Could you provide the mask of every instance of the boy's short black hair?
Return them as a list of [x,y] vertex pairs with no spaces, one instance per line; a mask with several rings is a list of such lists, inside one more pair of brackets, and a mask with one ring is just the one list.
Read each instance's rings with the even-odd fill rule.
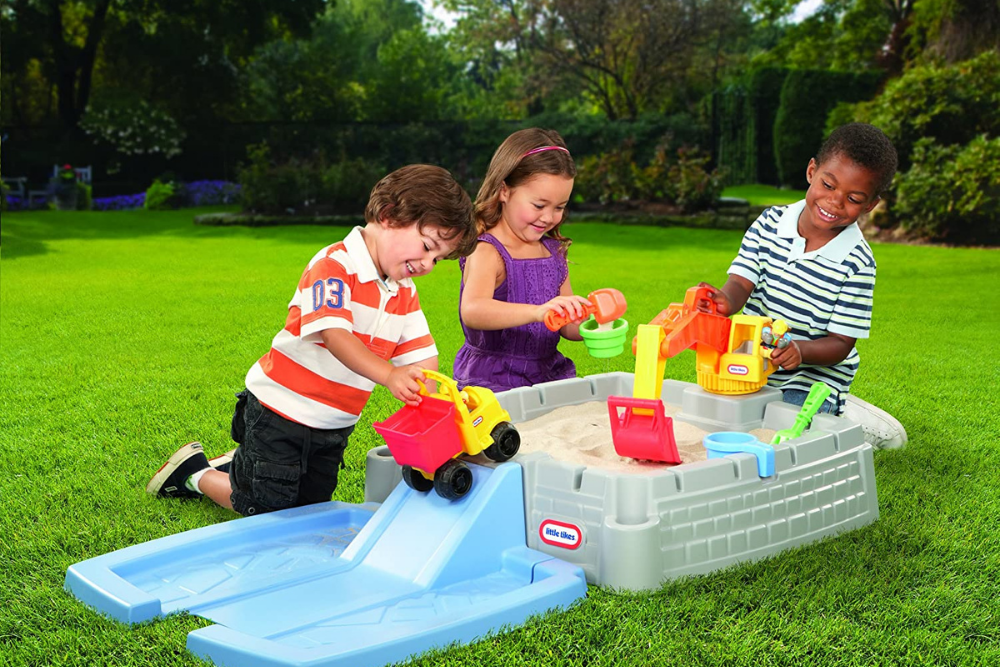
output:
[[836,155],[842,155],[876,175],[877,197],[889,187],[897,169],[898,159],[896,150],[887,136],[876,126],[864,123],[849,123],[835,129],[822,145],[816,158],[817,165]]

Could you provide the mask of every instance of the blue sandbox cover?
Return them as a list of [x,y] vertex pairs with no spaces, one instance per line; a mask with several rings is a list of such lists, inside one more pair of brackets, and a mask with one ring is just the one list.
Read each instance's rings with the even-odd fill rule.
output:
[[136,623],[183,610],[214,621],[217,625],[190,632],[187,644],[191,651],[222,666],[374,666],[399,661],[432,648],[470,641],[524,621],[533,614],[567,606],[587,594],[583,570],[526,547],[521,467],[508,462],[494,469],[471,464],[475,481],[469,495],[453,502],[399,485],[381,507],[331,502],[227,522],[123,549],[73,565],[68,569],[65,585],[76,597],[121,622]]

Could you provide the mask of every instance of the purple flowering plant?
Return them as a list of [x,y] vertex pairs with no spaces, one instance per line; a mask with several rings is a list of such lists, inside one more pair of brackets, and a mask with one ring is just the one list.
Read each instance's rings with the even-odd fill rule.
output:
[[[231,204],[239,200],[241,189],[239,184],[221,180],[202,180],[178,185],[180,192],[179,205],[196,207]],[[135,194],[93,198],[92,203],[92,211],[114,211],[140,209],[144,207],[146,192]],[[30,208],[27,200],[13,195],[7,195],[9,211],[24,211]],[[47,204],[43,202],[34,208],[45,208]]]

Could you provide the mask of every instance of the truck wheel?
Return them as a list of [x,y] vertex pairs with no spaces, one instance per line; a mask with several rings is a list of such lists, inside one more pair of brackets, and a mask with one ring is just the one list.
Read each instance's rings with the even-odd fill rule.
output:
[[519,434],[514,426],[508,422],[501,422],[494,427],[490,434],[495,442],[484,450],[487,457],[496,462],[504,462],[516,455],[519,449],[520,443],[520,438]]
[[421,493],[428,492],[434,487],[434,482],[426,478],[419,472],[407,465],[402,467],[402,478],[406,485],[412,489]]
[[441,466],[435,474],[433,485],[438,495],[446,499],[452,500],[462,497],[468,493],[473,483],[473,476],[472,472],[465,463],[452,459]]

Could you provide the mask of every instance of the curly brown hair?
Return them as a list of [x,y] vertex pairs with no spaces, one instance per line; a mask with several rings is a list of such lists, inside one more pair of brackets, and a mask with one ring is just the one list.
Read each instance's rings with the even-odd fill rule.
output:
[[469,255],[475,248],[478,232],[469,195],[456,181],[448,171],[440,167],[424,164],[414,164],[397,169],[384,177],[373,187],[365,211],[365,220],[369,223],[387,221],[390,227],[399,228],[416,224],[421,231],[426,224],[438,227],[441,240],[448,241],[459,239],[456,248],[447,258],[452,259]]
[[[494,154],[475,202],[474,213],[480,234],[487,232],[499,223],[502,216],[501,187],[516,188],[540,173],[575,178],[577,171],[573,160],[568,150],[548,150],[528,155],[531,150],[547,146],[555,146],[566,149],[565,142],[557,132],[538,128],[527,128],[513,133],[500,145]],[[572,241],[560,233],[560,228],[567,218],[565,211],[560,222],[545,235],[560,241],[564,252]]]

